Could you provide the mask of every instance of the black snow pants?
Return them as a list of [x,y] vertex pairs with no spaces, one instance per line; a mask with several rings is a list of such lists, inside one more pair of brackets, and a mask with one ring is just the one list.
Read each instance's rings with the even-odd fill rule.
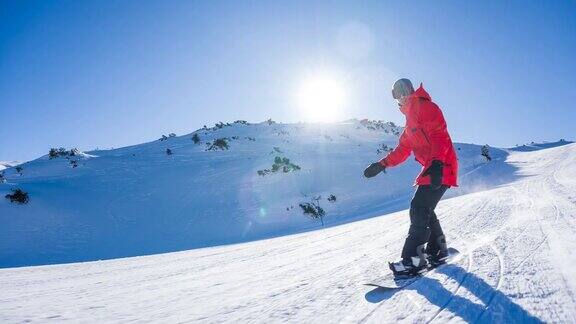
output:
[[402,258],[408,260],[417,256],[424,258],[424,253],[431,254],[435,254],[441,249],[446,249],[446,244],[444,235],[440,224],[434,210],[441,198],[449,187],[444,185],[440,188],[436,190],[432,189],[429,185],[419,185],[410,205],[410,220],[411,222],[408,235],[405,242],[402,253]]

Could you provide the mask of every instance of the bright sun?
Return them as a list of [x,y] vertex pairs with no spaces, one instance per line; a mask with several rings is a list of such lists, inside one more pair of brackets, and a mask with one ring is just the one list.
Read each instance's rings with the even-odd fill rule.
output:
[[307,79],[301,84],[297,94],[298,106],[303,116],[307,121],[322,122],[335,121],[342,117],[343,113],[343,109],[346,99],[346,93],[345,88],[342,82],[334,77],[326,75],[317,75]]

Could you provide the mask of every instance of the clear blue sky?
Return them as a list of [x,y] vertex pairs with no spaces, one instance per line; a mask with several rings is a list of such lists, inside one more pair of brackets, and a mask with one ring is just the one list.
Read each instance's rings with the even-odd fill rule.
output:
[[535,140],[574,139],[576,79],[576,1],[300,1],[0,1],[0,160],[14,159],[27,160],[45,154],[50,147],[64,146],[84,149],[116,147],[157,139],[163,133],[183,134],[216,122],[240,119],[260,121],[269,118],[292,123],[303,118],[294,107],[294,91],[305,77],[320,70],[332,71],[345,80],[349,91],[345,117],[381,119],[404,123],[390,95],[391,84],[397,77],[409,77],[415,82],[423,82],[435,101],[442,107],[454,140],[503,146]]

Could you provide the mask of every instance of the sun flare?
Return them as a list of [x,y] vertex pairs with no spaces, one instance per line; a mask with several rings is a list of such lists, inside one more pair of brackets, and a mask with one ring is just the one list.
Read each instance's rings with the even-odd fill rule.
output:
[[319,122],[324,122],[335,121],[342,117],[344,105],[346,100],[346,93],[344,85],[339,79],[328,75],[317,75],[304,80],[300,86],[297,96],[298,102],[298,106],[304,119],[308,121]]

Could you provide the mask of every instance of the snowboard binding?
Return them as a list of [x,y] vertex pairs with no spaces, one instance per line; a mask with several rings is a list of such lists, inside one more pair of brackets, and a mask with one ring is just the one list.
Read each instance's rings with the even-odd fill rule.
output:
[[427,271],[427,264],[426,260],[419,257],[413,257],[409,260],[403,259],[397,262],[389,262],[389,267],[393,273],[395,278],[402,278],[419,276],[421,274]]

